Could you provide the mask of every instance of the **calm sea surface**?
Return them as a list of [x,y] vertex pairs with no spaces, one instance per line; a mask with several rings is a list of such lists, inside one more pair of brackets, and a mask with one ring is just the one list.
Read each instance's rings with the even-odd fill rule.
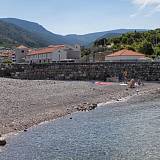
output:
[[160,101],[156,100],[158,101],[153,102],[135,105],[125,106],[118,106],[102,107],[90,112],[85,112],[73,114],[72,117],[74,119],[70,119],[71,116],[59,119],[53,122],[51,122],[29,129],[28,132],[18,134],[18,135],[9,138],[7,146],[1,150],[0,155],[0,160],[115,160],[119,160],[123,159],[128,160],[153,160],[160,159]]

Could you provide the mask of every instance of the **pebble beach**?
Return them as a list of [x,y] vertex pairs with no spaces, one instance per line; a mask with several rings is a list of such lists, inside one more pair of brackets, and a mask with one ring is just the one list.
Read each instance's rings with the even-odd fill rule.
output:
[[53,120],[71,113],[87,109],[89,106],[107,102],[112,101],[120,101],[122,98],[134,96],[130,103],[134,103],[137,101],[145,101],[150,100],[156,96],[159,96],[160,83],[147,83],[139,88],[139,94],[141,95],[136,95],[136,88],[130,89],[126,86],[121,85],[118,83],[113,83],[110,85],[104,85],[100,86],[95,84],[95,82],[71,81],[58,81],[44,80],[40,81],[20,80],[0,78],[0,118],[0,135],[6,134],[12,132],[24,131],[33,126],[45,121]]

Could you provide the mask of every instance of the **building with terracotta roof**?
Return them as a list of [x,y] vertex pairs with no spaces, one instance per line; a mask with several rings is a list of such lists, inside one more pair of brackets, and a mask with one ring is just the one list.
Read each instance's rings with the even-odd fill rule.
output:
[[12,61],[12,56],[14,53],[14,51],[13,50],[3,49],[4,50],[0,50],[0,63],[4,63],[6,61],[11,61],[12,63],[13,59]]
[[105,61],[145,61],[152,60],[144,55],[144,54],[130,50],[124,49],[122,50],[121,50],[117,52],[115,52],[106,56],[105,57]]
[[79,45],[72,46],[68,45],[51,45],[45,48],[43,48],[32,50],[30,50],[28,54],[26,56],[26,61],[29,63],[48,63],[60,61],[68,61],[73,60],[71,61],[76,61],[80,60],[81,56],[81,52],[80,47]]

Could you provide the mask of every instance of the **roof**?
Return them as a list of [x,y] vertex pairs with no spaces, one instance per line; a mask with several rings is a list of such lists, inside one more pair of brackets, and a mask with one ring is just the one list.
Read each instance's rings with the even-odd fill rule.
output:
[[12,57],[12,56],[14,53],[14,51],[5,50],[0,52],[0,57]]
[[21,45],[16,48],[21,49],[27,49],[29,48],[23,45]]
[[51,45],[46,48],[44,48],[33,50],[32,49],[28,55],[35,55],[44,54],[56,52],[57,50],[65,48],[64,47],[64,45]]
[[111,57],[124,56],[138,56],[145,57],[145,55],[141,53],[130,50],[124,49],[122,50],[121,50],[117,52],[115,52],[111,54],[106,56],[107,57]]

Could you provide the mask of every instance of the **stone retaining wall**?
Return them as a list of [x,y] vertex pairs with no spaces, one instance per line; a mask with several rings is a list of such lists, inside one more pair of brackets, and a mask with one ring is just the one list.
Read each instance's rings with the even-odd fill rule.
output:
[[128,72],[128,78],[134,78],[141,79],[147,81],[160,81],[160,62],[108,62],[104,63],[65,63],[43,64],[38,64],[30,65],[26,64],[23,65],[19,64],[2,67],[1,65],[0,76],[3,77],[9,77],[22,79],[39,80],[47,79],[62,80],[99,80],[104,81],[113,77],[117,77],[122,78],[123,72],[126,71]]

